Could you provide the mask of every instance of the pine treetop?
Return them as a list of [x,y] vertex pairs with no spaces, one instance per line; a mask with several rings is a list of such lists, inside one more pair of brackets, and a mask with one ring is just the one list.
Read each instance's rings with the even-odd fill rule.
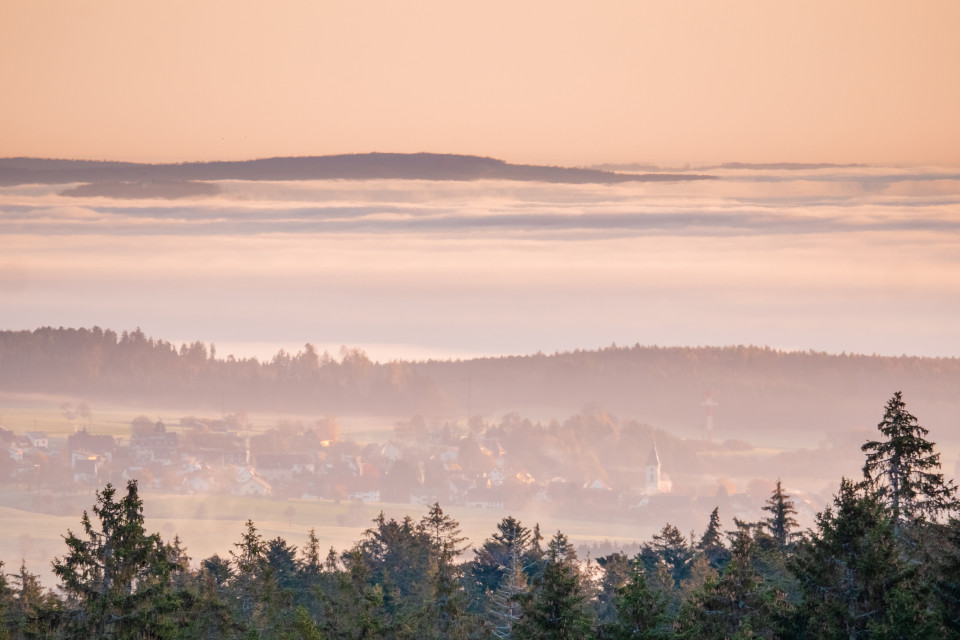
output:
[[940,454],[934,451],[934,443],[926,439],[929,433],[907,409],[901,392],[897,391],[886,404],[884,416],[877,428],[884,438],[867,442],[860,448],[867,454],[863,468],[864,482],[877,493],[884,505],[890,510],[895,526],[898,530],[903,523],[937,519],[939,515],[956,510],[960,505],[956,496],[957,488],[952,481],[948,482],[940,471]]

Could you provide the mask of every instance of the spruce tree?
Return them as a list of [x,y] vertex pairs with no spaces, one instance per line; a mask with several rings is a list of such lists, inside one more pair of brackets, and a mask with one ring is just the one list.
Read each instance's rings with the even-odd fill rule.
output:
[[464,616],[466,609],[466,597],[461,588],[462,566],[456,562],[457,557],[467,548],[462,545],[466,538],[462,536],[459,524],[455,519],[443,513],[439,503],[435,503],[421,521],[418,528],[428,537],[430,553],[429,567],[430,597],[424,615],[421,619],[421,637],[454,638],[465,636]]
[[876,494],[863,485],[844,479],[834,502],[834,508],[817,515],[817,528],[810,540],[799,544],[790,564],[802,590],[802,601],[797,613],[795,636],[818,638],[871,638],[876,637],[925,638],[938,637],[936,614],[926,604],[923,592],[927,587],[918,580],[919,567],[914,563],[905,561],[895,536],[891,515]]
[[794,504],[789,495],[784,493],[780,479],[778,478],[774,491],[762,509],[770,513],[770,517],[763,520],[762,523],[779,547],[784,550],[792,538],[792,531],[800,525],[793,516],[797,514]]
[[181,607],[177,614],[178,620],[178,631],[176,636],[178,640],[225,640],[239,637],[244,629],[235,619],[231,608],[225,598],[226,590],[222,577],[217,579],[209,567],[219,568],[225,565],[229,570],[229,563],[218,556],[213,556],[213,563],[210,558],[202,561],[199,570],[188,575],[187,584],[178,593]]
[[933,583],[934,592],[944,623],[954,637],[960,638],[960,520],[952,517],[948,524],[939,530],[941,548],[940,553],[933,571],[934,578]]
[[291,590],[280,589],[277,572],[271,562],[271,549],[273,553],[273,559],[291,581],[296,581],[295,547],[290,547],[281,537],[266,543],[251,519],[246,524],[247,529],[231,551],[235,572],[226,589],[235,604],[235,619],[248,633],[261,640],[285,637],[293,621],[289,613],[294,604]]
[[[296,602],[305,607],[306,612],[319,619],[321,611],[317,590],[329,589],[331,583],[330,576],[325,573],[324,558],[321,553],[320,544],[314,528],[310,528],[307,542],[301,550],[301,556],[297,563],[297,578],[298,586],[294,594]],[[334,567],[336,567],[336,553],[333,557]]]
[[720,521],[719,516],[719,507],[716,507],[711,513],[709,522],[707,528],[697,544],[698,550],[705,550],[717,546],[723,546],[721,535]]
[[645,546],[641,553],[641,557],[649,576],[650,572],[656,572],[659,564],[668,572],[672,582],[675,585],[687,578],[689,574],[690,565],[694,556],[694,548],[676,526],[666,523],[659,533],[653,535],[651,544]]
[[434,503],[430,508],[427,515],[422,518],[419,524],[420,529],[428,536],[431,547],[433,553],[439,555],[445,554],[452,558],[459,556],[468,547],[462,544],[468,539],[463,536],[458,522],[450,516],[445,514],[438,503]]
[[368,529],[358,547],[369,570],[369,582],[381,589],[383,606],[388,615],[384,625],[384,633],[399,638],[414,634],[420,623],[424,603],[430,598],[432,592],[430,563],[431,549],[429,536],[408,516],[399,521],[393,519],[387,520],[381,512],[374,521],[375,526]]
[[682,605],[678,622],[679,634],[682,638],[700,639],[705,638],[778,638],[779,613],[787,608],[781,595],[766,588],[763,582],[763,578],[753,565],[754,540],[748,527],[739,527],[732,540],[731,559],[720,576],[709,580]]
[[217,588],[223,588],[234,576],[234,572],[231,563],[231,561],[215,553],[214,555],[201,561],[201,569],[207,572]]
[[18,631],[13,637],[42,637],[55,621],[50,619],[57,617],[57,608],[59,603],[51,592],[45,592],[42,586],[38,575],[34,574],[27,570],[25,562],[22,561],[19,572],[9,575],[13,582],[9,586],[10,599],[7,614],[9,625]]
[[608,636],[616,640],[652,640],[672,637],[673,633],[670,625],[669,600],[662,592],[651,588],[647,583],[642,566],[637,562],[633,564],[631,579],[619,588],[615,599],[617,616]]
[[253,625],[261,610],[260,598],[263,593],[269,570],[265,557],[266,545],[251,519],[245,523],[246,529],[240,541],[234,544],[235,550],[230,551],[233,564],[232,578],[229,583],[229,590],[235,599],[237,610],[237,618],[244,624]]
[[721,526],[719,516],[719,507],[716,507],[711,513],[709,522],[707,527],[696,546],[697,550],[702,552],[713,569],[720,569],[729,561],[730,555],[729,551],[725,546],[721,534]]
[[367,563],[359,546],[343,555],[343,560],[346,570],[337,572],[334,577],[334,582],[329,591],[322,591],[318,594],[323,603],[325,614],[322,619],[321,630],[323,636],[333,639],[354,640],[377,638],[389,636],[385,629],[388,616],[384,608],[383,590],[380,584],[371,584],[371,578]]
[[867,455],[863,470],[865,481],[878,495],[882,503],[891,513],[895,532],[898,536],[903,524],[937,519],[939,515],[957,510],[956,486],[951,481],[946,481],[940,470],[940,454],[934,452],[934,444],[926,439],[929,431],[918,424],[918,419],[908,412],[901,392],[897,391],[887,403],[883,419],[877,426],[883,439],[865,443],[861,448]]
[[536,580],[533,591],[522,598],[523,616],[513,628],[513,637],[523,640],[567,640],[584,639],[590,636],[593,621],[588,601],[589,597],[577,560],[576,554],[565,535],[558,531],[549,543],[542,574]]
[[473,598],[472,607],[477,614],[483,612],[483,604],[489,592],[491,600],[490,609],[494,626],[507,625],[502,632],[506,638],[509,634],[510,621],[518,617],[519,606],[515,599],[518,594],[525,591],[536,560],[532,555],[531,531],[510,515],[497,524],[497,531],[475,551],[475,557],[468,567]]
[[10,591],[7,584],[5,575],[3,571],[3,562],[0,560],[0,640],[8,640],[10,636],[8,628],[7,613],[8,603],[10,599]]
[[300,577],[300,568],[297,558],[297,547],[289,544],[279,536],[267,542],[265,553],[265,560],[270,567],[278,587],[282,590],[289,590],[294,593],[301,586]]
[[316,583],[323,569],[323,559],[320,553],[319,539],[316,535],[315,529],[311,528],[308,533],[308,542],[302,550],[302,558],[299,564],[302,583],[309,587]]
[[608,630],[617,618],[616,600],[619,589],[629,582],[635,569],[635,565],[628,557],[621,553],[614,553],[604,557],[597,558],[597,563],[602,570],[602,574],[598,582],[593,606],[597,623],[599,637],[603,638],[608,635]]
[[96,527],[86,511],[82,517],[82,538],[69,531],[65,539],[68,550],[66,555],[53,561],[53,570],[74,609],[67,625],[72,632],[88,638],[128,638],[153,637],[162,635],[169,621],[165,615],[178,606],[169,595],[170,573],[184,569],[172,562],[170,550],[157,533],[147,534],[144,528],[143,505],[138,493],[136,480],[131,480],[127,486],[127,494],[117,502],[116,489],[110,484],[96,494],[97,502],[92,510],[98,522]]
[[521,617],[520,597],[527,592],[529,581],[527,572],[531,549],[531,532],[517,520],[509,516],[497,524],[498,531],[483,543],[469,569],[476,589],[478,602],[487,601],[486,617],[493,628],[493,635],[502,640],[512,637],[513,627]]

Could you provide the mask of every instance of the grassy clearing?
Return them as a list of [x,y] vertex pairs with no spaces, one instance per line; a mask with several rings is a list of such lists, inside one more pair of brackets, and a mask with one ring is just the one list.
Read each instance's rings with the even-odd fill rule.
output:
[[[221,418],[221,412],[192,408],[167,408],[90,404],[92,417],[88,420],[77,417],[69,418],[61,406],[66,403],[74,406],[85,401],[72,397],[35,394],[0,394],[0,426],[20,434],[30,431],[42,431],[55,440],[64,440],[79,428],[85,427],[93,433],[125,439],[130,436],[130,422],[141,414],[153,420],[160,419],[173,431],[179,431],[179,422],[182,417]],[[384,442],[392,438],[395,423],[410,417],[348,416],[337,416],[341,438],[361,442]],[[262,433],[284,422],[299,422],[308,427],[325,415],[276,412],[255,412],[248,415],[250,426],[245,435]]]

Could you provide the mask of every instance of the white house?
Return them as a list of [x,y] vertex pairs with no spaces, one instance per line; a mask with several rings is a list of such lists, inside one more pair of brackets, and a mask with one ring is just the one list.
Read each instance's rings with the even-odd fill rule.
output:
[[45,433],[36,431],[26,432],[27,439],[29,440],[30,446],[40,449],[47,449],[49,445],[48,437]]

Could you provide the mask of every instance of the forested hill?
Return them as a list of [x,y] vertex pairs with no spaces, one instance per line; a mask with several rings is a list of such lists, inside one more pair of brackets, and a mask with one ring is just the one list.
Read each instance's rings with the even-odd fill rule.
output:
[[375,179],[469,180],[490,179],[560,183],[616,183],[636,181],[677,181],[711,179],[705,175],[652,173],[622,173],[593,169],[511,164],[496,159],[464,155],[421,153],[410,154],[390,153],[368,153],[326,156],[274,158],[243,161],[198,162],[171,164],[142,164],[138,163],[16,158],[0,159],[0,185],[36,183],[48,184],[83,183],[203,181],[222,180],[303,180],[332,179],[364,180]]
[[142,405],[237,410],[279,409],[340,415],[355,414],[461,419],[469,414],[496,417],[513,410],[538,419],[568,415],[593,402],[623,418],[636,419],[693,436],[705,422],[705,398],[713,393],[717,436],[784,428],[823,432],[854,427],[874,427],[876,408],[894,391],[903,390],[941,440],[952,432],[960,416],[960,359],[842,355],[807,352],[782,352],[760,347],[609,347],[602,350],[454,361],[374,363],[359,350],[348,350],[334,358],[307,345],[295,355],[281,351],[267,363],[217,354],[214,346],[201,343],[178,345],[136,331],[119,333],[95,327],[91,329],[42,328],[32,331],[0,331],[0,386],[4,391],[65,394],[88,401],[101,400]]

